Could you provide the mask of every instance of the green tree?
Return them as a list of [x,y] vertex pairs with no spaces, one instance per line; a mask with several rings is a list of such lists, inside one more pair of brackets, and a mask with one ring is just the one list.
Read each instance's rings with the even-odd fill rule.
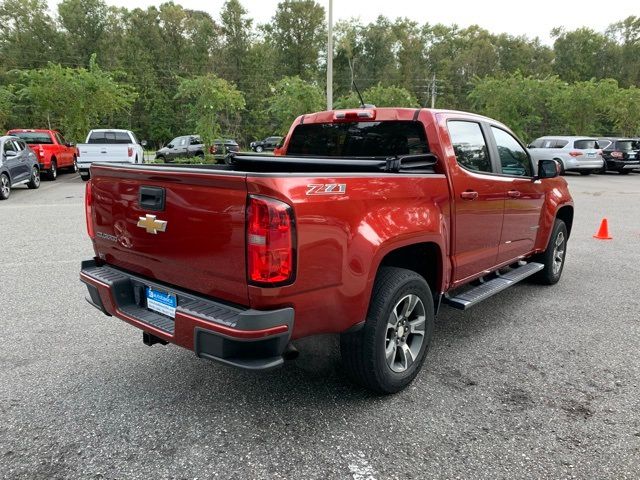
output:
[[286,77],[281,80],[272,87],[272,96],[267,100],[268,112],[272,121],[273,133],[285,134],[296,117],[302,114],[319,111],[325,107],[325,98],[323,93],[317,85],[305,81],[297,76],[292,77]]
[[252,19],[246,18],[247,12],[238,0],[227,0],[224,5],[221,14],[222,26],[221,31],[224,36],[222,51],[222,56],[227,69],[225,77],[234,82],[241,87],[244,87],[243,83],[248,53],[251,47],[252,25]]
[[278,56],[278,63],[284,75],[297,76],[307,80],[315,78],[319,68],[318,59],[326,41],[325,18],[325,9],[313,0],[284,0],[278,4],[276,12],[270,24],[263,27]]
[[30,125],[41,126],[49,126],[61,129],[68,138],[77,141],[83,139],[90,129],[102,126],[113,126],[114,120],[119,114],[126,113],[132,105],[136,95],[132,88],[118,83],[111,74],[101,70],[95,62],[95,55],[91,58],[89,68],[70,68],[52,64],[43,69],[20,71],[16,94],[19,102],[30,107],[26,116]]
[[[419,106],[417,98],[409,91],[402,87],[391,86],[386,87],[380,84],[369,88],[362,93],[364,101],[368,104],[372,104],[378,107],[403,107],[414,108]],[[352,92],[351,94],[340,98],[336,101],[336,108],[356,108],[360,106],[360,101],[356,93]]]
[[10,119],[12,110],[11,109],[14,100],[13,98],[13,94],[8,88],[4,87],[0,87],[0,130],[5,131],[9,125],[9,119]]
[[101,52],[103,44],[103,37],[107,24],[108,8],[104,0],[62,0],[58,5],[58,12],[60,25],[66,33],[67,39],[67,56],[75,62],[81,65],[88,65],[92,54]]
[[633,85],[627,89],[620,89],[608,105],[608,113],[618,133],[623,136],[628,137],[640,138],[640,89]]
[[587,81],[593,78],[599,79],[614,75],[618,64],[619,46],[606,36],[589,28],[584,27],[568,32],[562,29],[553,29],[552,34],[555,38],[554,47],[555,57],[554,68],[559,77],[568,82]]
[[239,123],[239,113],[245,106],[244,98],[241,92],[232,84],[212,74],[187,79],[183,79],[179,85],[176,99],[183,101],[187,114],[187,120],[190,128],[194,129],[207,143],[211,143],[222,135],[235,134]]

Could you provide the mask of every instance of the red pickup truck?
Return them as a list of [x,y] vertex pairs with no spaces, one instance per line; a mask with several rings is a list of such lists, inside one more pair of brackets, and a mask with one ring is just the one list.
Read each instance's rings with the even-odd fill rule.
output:
[[201,166],[153,165],[93,165],[86,193],[86,224],[96,255],[82,264],[80,278],[88,286],[88,301],[107,315],[113,315],[142,330],[145,344],[170,342],[194,351],[200,357],[248,369],[268,369],[298,354],[291,342],[305,336],[329,333],[340,334],[342,359],[350,378],[378,392],[396,392],[410,383],[422,367],[432,336],[435,316],[442,302],[463,310],[529,276],[544,284],[555,284],[561,276],[573,218],[572,200],[555,160],[542,160],[534,166],[527,150],[507,127],[489,118],[461,112],[423,109],[364,108],[302,115],[294,122],[282,146],[282,156],[233,155],[226,165]]
[[28,144],[37,156],[40,166],[40,171],[46,174],[50,180],[56,180],[59,171],[62,169],[72,172],[78,172],[77,159],[78,153],[76,147],[65,140],[61,134],[57,130],[35,129],[16,129],[8,131],[7,135],[12,135],[20,138]]

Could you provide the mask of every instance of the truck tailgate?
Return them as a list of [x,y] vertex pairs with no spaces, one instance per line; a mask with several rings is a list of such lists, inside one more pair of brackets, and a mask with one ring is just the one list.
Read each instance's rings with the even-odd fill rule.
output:
[[78,144],[77,147],[79,153],[78,160],[79,163],[108,162],[130,162],[132,161],[129,155],[129,149],[130,145],[122,144]]
[[[96,254],[109,264],[155,280],[230,302],[247,305],[248,299],[245,260],[245,241],[246,173],[215,171],[200,172],[183,168],[144,168],[95,165],[92,169],[91,185]],[[154,209],[147,205],[159,195],[164,195],[164,204]],[[157,222],[166,222],[163,232]]]

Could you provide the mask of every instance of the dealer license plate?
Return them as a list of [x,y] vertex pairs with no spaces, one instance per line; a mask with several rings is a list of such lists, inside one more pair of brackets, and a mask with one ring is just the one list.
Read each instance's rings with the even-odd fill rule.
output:
[[175,319],[175,315],[177,304],[177,299],[175,295],[166,293],[147,287],[146,289],[147,307],[148,309]]

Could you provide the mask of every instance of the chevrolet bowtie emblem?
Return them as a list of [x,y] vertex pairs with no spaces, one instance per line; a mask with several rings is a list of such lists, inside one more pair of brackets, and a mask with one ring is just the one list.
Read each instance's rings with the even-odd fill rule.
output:
[[157,220],[155,215],[150,215],[148,214],[144,217],[139,217],[139,220],[137,224],[138,227],[146,229],[147,233],[153,234],[157,234],[158,231],[162,232],[166,231],[167,221]]

